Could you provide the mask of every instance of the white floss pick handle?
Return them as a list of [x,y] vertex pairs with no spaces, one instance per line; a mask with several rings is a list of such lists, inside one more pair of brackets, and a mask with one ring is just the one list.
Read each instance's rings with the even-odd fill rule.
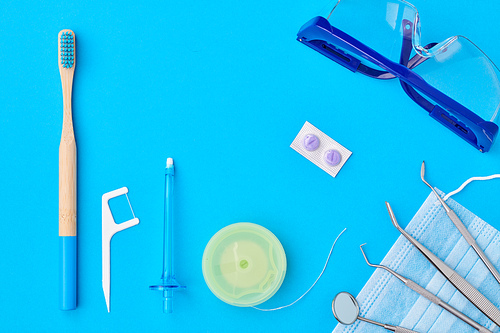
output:
[[[106,193],[102,197],[102,283],[108,314],[110,311],[110,292],[111,288],[110,279],[111,272],[110,267],[110,252],[111,250],[110,245],[113,235],[121,231],[139,224],[139,219],[135,215],[127,195],[128,191],[128,187],[123,187],[116,190]],[[133,219],[117,224],[114,219],[109,204],[109,200],[122,195],[125,195],[133,215]]]
[[333,177],[335,177],[343,166],[352,153],[352,152],[347,149],[314,126],[310,123],[306,121],[296,137],[290,146],[290,147],[309,160]]

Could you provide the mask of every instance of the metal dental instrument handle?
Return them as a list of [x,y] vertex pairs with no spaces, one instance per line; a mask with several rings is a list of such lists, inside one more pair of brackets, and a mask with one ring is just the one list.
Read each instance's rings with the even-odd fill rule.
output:
[[492,274],[499,284],[500,282],[500,274],[498,271],[490,261],[482,250],[477,244],[475,240],[466,227],[457,215],[444,201],[430,184],[424,179],[425,171],[425,161],[423,161],[421,168],[421,179],[434,193],[443,207],[446,213],[456,227],[468,243],[474,250],[477,254],[481,260]]
[[350,325],[354,324],[356,320],[360,320],[371,324],[379,326],[391,331],[398,333],[419,333],[412,330],[397,326],[392,325],[384,324],[368,319],[359,316],[360,309],[358,304],[356,298],[347,292],[341,292],[337,294],[332,302],[332,312],[335,317],[341,324],[346,325]]
[[447,280],[473,304],[487,317],[495,323],[495,324],[500,326],[500,310],[498,309],[482,294],[468,282],[420,243],[399,226],[389,203],[387,201],[386,204],[392,223],[400,232],[411,243],[426,257],[428,261],[432,263],[440,273],[444,275]]
[[382,265],[371,264],[368,260],[362,247],[366,244],[361,244],[360,249],[366,262],[369,266],[383,269],[387,271],[393,275],[401,281],[408,287],[433,303],[437,305],[446,310],[472,327],[481,333],[492,333],[491,331],[476,322],[461,312],[445,302],[438,297],[433,294],[410,279],[406,278],[387,267]]
[[384,324],[365,318],[358,316],[358,319],[365,322],[376,325],[380,326],[390,331],[398,333],[419,333],[417,332],[412,330],[397,326],[392,325]]

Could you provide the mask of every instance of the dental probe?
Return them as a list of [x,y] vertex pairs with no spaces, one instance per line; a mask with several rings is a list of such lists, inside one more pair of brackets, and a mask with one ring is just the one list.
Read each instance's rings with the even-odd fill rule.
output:
[[485,315],[497,325],[500,326],[500,310],[466,280],[420,243],[410,235],[402,228],[399,225],[395,217],[390,205],[387,201],[386,204],[391,220],[393,224],[406,239],[411,243],[426,257],[429,262],[433,264],[440,273],[461,293]]
[[410,279],[406,278],[387,267],[382,265],[371,264],[368,260],[366,255],[362,247],[367,243],[360,245],[360,249],[363,255],[366,262],[369,266],[383,269],[387,271],[393,275],[402,282],[408,287],[433,303],[437,305],[446,310],[472,327],[481,333],[492,333],[491,331],[476,322],[438,297],[433,294]]
[[482,250],[477,244],[473,236],[469,232],[467,228],[460,219],[454,211],[448,206],[431,185],[424,179],[425,171],[425,161],[423,161],[421,168],[421,178],[424,183],[433,191],[448,216],[467,242],[474,250],[477,254],[481,260],[492,274],[499,284],[500,282],[500,274],[494,266],[490,261]]

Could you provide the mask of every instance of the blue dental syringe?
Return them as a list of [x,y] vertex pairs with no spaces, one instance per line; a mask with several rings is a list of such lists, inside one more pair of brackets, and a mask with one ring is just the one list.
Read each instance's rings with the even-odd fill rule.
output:
[[163,243],[164,247],[163,260],[163,265],[162,284],[158,285],[150,286],[150,290],[158,290],[163,292],[163,313],[172,313],[173,307],[173,291],[179,289],[187,288],[178,283],[175,278],[174,267],[174,261],[173,254],[174,250],[173,243],[173,200],[174,178],[174,164],[172,158],[168,158],[166,166],[165,175],[164,222],[164,236]]

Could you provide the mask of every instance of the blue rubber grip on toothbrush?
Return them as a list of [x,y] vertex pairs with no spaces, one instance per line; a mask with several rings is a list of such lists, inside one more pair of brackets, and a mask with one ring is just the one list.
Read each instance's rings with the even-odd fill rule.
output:
[[61,310],[72,310],[76,309],[77,291],[77,237],[75,236],[59,236],[59,247],[60,261],[59,265],[60,273],[59,271],[60,279],[60,295],[59,300]]

